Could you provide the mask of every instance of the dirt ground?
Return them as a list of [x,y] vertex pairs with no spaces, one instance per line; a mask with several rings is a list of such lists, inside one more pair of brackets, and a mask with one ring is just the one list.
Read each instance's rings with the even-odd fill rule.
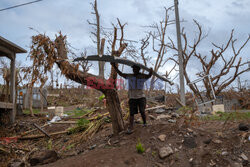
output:
[[[57,167],[62,166],[84,166],[88,167],[108,166],[106,167],[125,166],[137,167],[154,166],[158,167],[167,166],[177,167],[200,166],[236,166],[242,165],[249,166],[249,161],[242,158],[243,153],[249,160],[250,156],[250,150],[249,131],[241,131],[238,129],[239,121],[227,121],[225,125],[225,121],[194,120],[191,122],[187,122],[183,115],[178,118],[171,116],[171,113],[165,113],[178,122],[172,123],[168,121],[170,119],[155,119],[160,115],[153,112],[148,114],[148,126],[144,127],[139,123],[140,115],[137,115],[137,122],[135,125],[135,131],[129,135],[123,132],[116,136],[112,135],[112,130],[111,123],[104,124],[94,136],[88,140],[74,143],[81,133],[69,135],[65,134],[53,136],[51,149],[55,150],[59,156],[59,160],[53,163],[42,165],[45,166]],[[1,166],[7,166],[12,159],[20,159],[26,156],[35,149],[40,151],[47,148],[49,139],[44,138],[33,140],[23,140],[11,141],[4,145],[14,148],[14,152],[9,155],[0,154]],[[1,133],[1,136],[13,136],[24,132],[31,129],[34,122],[41,126],[47,122],[47,118],[42,116],[32,118],[28,116],[21,116],[15,125],[7,131],[5,130],[5,134]],[[54,124],[43,128],[49,133],[62,131],[73,125],[69,124]],[[169,146],[173,152],[168,156],[164,158],[159,158],[159,150],[165,146]],[[142,144],[145,152],[141,154],[137,153],[136,146],[139,140]],[[159,135],[167,135],[164,141],[159,140]],[[241,121],[246,124],[250,124],[249,120]],[[34,132],[36,135],[38,132]]]

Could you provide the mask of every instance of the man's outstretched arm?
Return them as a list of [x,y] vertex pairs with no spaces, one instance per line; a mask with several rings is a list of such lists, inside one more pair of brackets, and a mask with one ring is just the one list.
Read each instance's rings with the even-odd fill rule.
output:
[[119,75],[125,78],[127,78],[128,74],[122,73],[118,68],[115,63],[111,63],[112,66]]

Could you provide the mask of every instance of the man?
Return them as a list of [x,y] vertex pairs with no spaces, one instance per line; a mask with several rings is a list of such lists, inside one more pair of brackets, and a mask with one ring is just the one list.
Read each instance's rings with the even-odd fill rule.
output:
[[153,70],[151,67],[149,74],[144,74],[140,73],[140,67],[135,65],[133,67],[132,65],[133,73],[134,74],[126,74],[121,72],[115,64],[116,63],[111,63],[111,64],[114,68],[118,74],[126,79],[128,79],[128,94],[129,100],[130,118],[130,122],[127,133],[130,134],[133,132],[134,116],[136,114],[138,114],[138,107],[143,121],[143,126],[147,126],[145,110],[146,106],[146,100],[145,95],[143,90],[145,81],[151,77],[152,75]]

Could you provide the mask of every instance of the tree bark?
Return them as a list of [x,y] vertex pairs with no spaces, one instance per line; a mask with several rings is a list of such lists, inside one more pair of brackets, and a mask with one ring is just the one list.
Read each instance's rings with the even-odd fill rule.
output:
[[104,92],[107,102],[107,108],[110,114],[112,123],[112,126],[114,134],[118,134],[120,132],[124,129],[124,124],[122,114],[121,105],[120,107],[120,102],[117,91],[113,89],[106,89],[108,90]]

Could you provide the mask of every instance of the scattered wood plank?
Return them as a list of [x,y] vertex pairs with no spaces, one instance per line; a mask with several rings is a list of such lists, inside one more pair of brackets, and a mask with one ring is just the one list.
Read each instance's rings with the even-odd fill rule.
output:
[[146,108],[145,111],[154,110],[160,108],[165,108],[167,106],[165,105],[160,105],[162,106],[158,106],[150,108]]
[[182,102],[177,98],[175,98],[178,103],[179,104],[183,107],[185,107],[184,103],[183,105]]
[[[37,128],[30,130],[22,133],[21,136],[24,136],[28,134],[37,130]],[[47,124],[45,124],[42,126],[40,127],[42,128],[48,126],[50,124],[45,123]]]
[[45,134],[46,136],[50,138],[50,135],[44,130],[36,124],[34,123],[33,125],[41,132]]
[[[29,140],[41,138],[45,137],[45,135],[43,134],[39,135],[32,135],[23,137],[19,137],[18,140]],[[64,130],[66,131],[62,131],[49,134],[51,136],[62,134],[68,133],[68,130]]]

